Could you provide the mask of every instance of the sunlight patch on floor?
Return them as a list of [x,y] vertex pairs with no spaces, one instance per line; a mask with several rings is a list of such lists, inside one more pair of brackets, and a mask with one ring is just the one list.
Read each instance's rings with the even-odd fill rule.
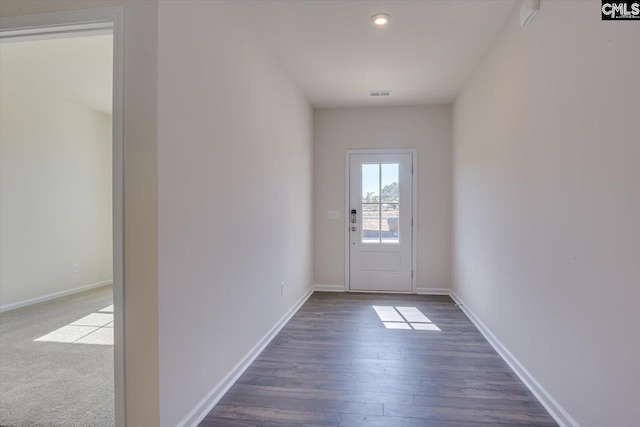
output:
[[421,330],[422,331],[441,331],[441,329],[436,325],[416,307],[405,307],[383,306],[372,306],[379,318],[387,329]]
[[51,342],[81,344],[106,345],[114,345],[113,332],[113,304],[96,312],[83,317],[34,340],[37,342]]

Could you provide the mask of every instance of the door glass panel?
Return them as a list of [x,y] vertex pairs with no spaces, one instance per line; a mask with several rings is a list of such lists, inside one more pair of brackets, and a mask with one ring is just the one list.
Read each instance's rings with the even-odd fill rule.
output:
[[362,203],[379,203],[380,185],[380,164],[376,163],[374,164],[362,164]]
[[399,203],[382,203],[381,228],[381,241],[384,243],[399,243]]
[[381,243],[399,243],[399,163],[381,164]]
[[382,202],[399,202],[399,164],[395,163],[396,164],[381,164],[381,188]]
[[362,203],[362,243],[380,243],[380,203]]
[[362,243],[399,243],[399,163],[362,163]]

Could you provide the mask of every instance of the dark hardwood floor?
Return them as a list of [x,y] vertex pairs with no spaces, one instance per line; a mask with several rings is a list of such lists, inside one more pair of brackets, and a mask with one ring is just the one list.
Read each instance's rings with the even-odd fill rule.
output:
[[[373,426],[396,427],[407,426],[486,427],[490,425],[557,425],[541,405],[448,296],[435,296],[316,292],[310,298],[203,421],[200,426]],[[439,330],[387,329],[372,306],[417,307]],[[409,327],[408,323],[398,322],[390,326]]]

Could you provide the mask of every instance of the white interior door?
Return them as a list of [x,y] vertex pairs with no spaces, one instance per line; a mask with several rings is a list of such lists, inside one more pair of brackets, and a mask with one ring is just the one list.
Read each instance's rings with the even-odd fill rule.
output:
[[413,203],[412,174],[413,156],[410,152],[400,154],[349,154],[349,161],[349,262],[349,281],[351,290],[365,290],[410,292],[412,288],[412,220]]

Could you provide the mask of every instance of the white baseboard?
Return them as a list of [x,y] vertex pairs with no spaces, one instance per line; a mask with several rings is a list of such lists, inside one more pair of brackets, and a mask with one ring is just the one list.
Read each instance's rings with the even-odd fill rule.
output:
[[315,291],[313,285],[294,305],[266,334],[234,367],[185,417],[177,424],[177,427],[196,426],[200,423],[238,379],[264,349]]
[[316,284],[314,285],[314,289],[315,291],[324,292],[346,292],[347,290],[344,285],[331,285]]
[[449,293],[451,297],[462,310],[501,357],[511,368],[537,399],[561,427],[579,427],[579,425],[569,414],[552,396],[531,374],[491,331],[469,308],[465,306],[463,301],[451,290]]
[[451,291],[450,289],[446,288],[417,288],[416,290],[416,294],[429,295],[450,295]]
[[[314,290],[320,292],[348,292],[344,285],[334,285],[314,284]],[[434,295],[450,295],[450,289],[446,288],[417,288],[415,294]],[[364,292],[377,292],[375,291],[361,291]]]
[[59,292],[54,293],[39,297],[15,303],[0,306],[0,313],[28,306],[74,294],[99,287],[113,284],[113,280],[109,280],[90,284]]

